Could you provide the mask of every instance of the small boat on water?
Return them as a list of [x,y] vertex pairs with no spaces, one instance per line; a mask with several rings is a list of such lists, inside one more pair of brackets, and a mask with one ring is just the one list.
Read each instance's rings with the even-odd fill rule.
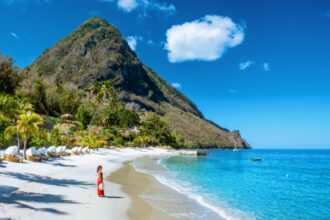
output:
[[251,158],[253,157],[250,158],[251,162],[263,161],[262,160],[262,158]]
[[236,148],[233,149],[234,152],[238,152],[239,150]]

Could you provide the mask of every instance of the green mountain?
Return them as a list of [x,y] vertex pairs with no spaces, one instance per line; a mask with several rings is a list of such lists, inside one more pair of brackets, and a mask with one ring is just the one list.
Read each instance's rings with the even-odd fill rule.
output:
[[192,146],[215,147],[226,147],[249,148],[249,146],[240,136],[238,131],[231,132],[205,119],[203,115],[198,109],[195,104],[184,95],[171,86],[158,75],[140,61],[135,52],[131,50],[129,46],[118,30],[106,21],[98,17],[94,17],[84,23],[76,30],[68,36],[59,41],[56,45],[45,51],[37,58],[35,62],[26,69],[29,76],[32,80],[40,80],[49,84],[70,83],[82,89],[85,88],[95,81],[103,81],[110,80],[115,88],[118,98],[123,101],[140,107],[146,110],[155,112],[163,117],[169,124],[170,128],[180,134],[185,140],[187,145]]

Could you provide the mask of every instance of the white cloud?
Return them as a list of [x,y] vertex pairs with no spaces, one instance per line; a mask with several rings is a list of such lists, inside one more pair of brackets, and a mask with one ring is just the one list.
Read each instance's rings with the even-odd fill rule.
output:
[[253,63],[254,65],[254,62],[249,60],[250,61],[243,62],[239,64],[239,68],[240,70],[244,70],[251,66]]
[[236,93],[236,90],[232,89],[227,90],[231,93]]
[[136,48],[138,41],[142,41],[144,39],[140,36],[128,36],[126,39],[128,44],[133,51],[137,50],[136,49]]
[[170,14],[174,14],[176,11],[176,7],[172,4],[164,2],[160,2],[152,0],[140,0],[140,5],[146,10],[151,10],[160,11],[172,15]]
[[137,38],[133,36],[130,36],[126,38],[128,44],[133,51],[135,51],[137,44]]
[[176,82],[175,82],[171,84],[173,87],[178,89],[182,88],[181,84]]
[[123,10],[127,12],[131,12],[132,10],[137,9],[135,8],[139,5],[138,4],[136,0],[118,0],[117,2],[117,6]]
[[173,4],[165,2],[155,1],[157,0],[100,0],[98,1],[105,2],[113,3],[115,2],[117,4],[118,8],[126,12],[131,12],[135,10],[139,10],[141,12],[142,10],[142,16],[146,16],[149,11],[157,11],[165,13],[169,15],[171,15],[175,13],[176,12],[176,8]]
[[174,63],[179,62],[195,60],[212,61],[220,58],[228,49],[236,46],[242,43],[244,38],[244,32],[243,27],[234,23],[229,17],[225,17],[214,15],[206,15],[205,17],[191,22],[187,22],[180,25],[175,25],[168,29],[166,34],[167,40],[165,48],[168,52],[169,61]]
[[12,38],[13,36],[16,40],[20,40],[19,36],[15,33],[13,31],[11,34]]
[[263,64],[263,68],[265,72],[266,70],[266,72],[271,70],[270,69],[269,62],[268,64],[267,62]]

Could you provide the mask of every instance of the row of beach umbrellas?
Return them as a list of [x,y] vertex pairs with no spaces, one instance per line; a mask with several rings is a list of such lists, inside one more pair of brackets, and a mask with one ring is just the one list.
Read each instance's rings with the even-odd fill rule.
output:
[[[71,149],[69,149],[65,146],[51,146],[47,148],[43,147],[37,149],[37,148],[33,147],[29,148],[26,152],[27,160],[32,161],[39,161],[48,159],[50,157],[57,157],[73,155],[89,154],[91,152],[90,151],[89,147],[84,147],[78,146],[74,147]],[[8,161],[17,162],[23,161],[22,160],[22,155],[21,155],[17,146],[11,146],[6,149],[6,150],[4,154],[4,159]]]

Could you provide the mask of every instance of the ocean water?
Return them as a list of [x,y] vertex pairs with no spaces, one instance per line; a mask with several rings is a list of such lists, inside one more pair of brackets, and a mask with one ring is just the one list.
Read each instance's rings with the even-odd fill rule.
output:
[[[204,157],[172,156],[158,160],[157,164],[163,168],[151,173],[162,183],[185,195],[200,205],[205,211],[204,215],[200,215],[201,209],[193,209],[200,214],[188,216],[187,219],[318,219],[330,219],[330,150],[241,150],[237,152],[229,150],[210,150],[208,156]],[[261,162],[251,162],[250,157],[263,158]]]

